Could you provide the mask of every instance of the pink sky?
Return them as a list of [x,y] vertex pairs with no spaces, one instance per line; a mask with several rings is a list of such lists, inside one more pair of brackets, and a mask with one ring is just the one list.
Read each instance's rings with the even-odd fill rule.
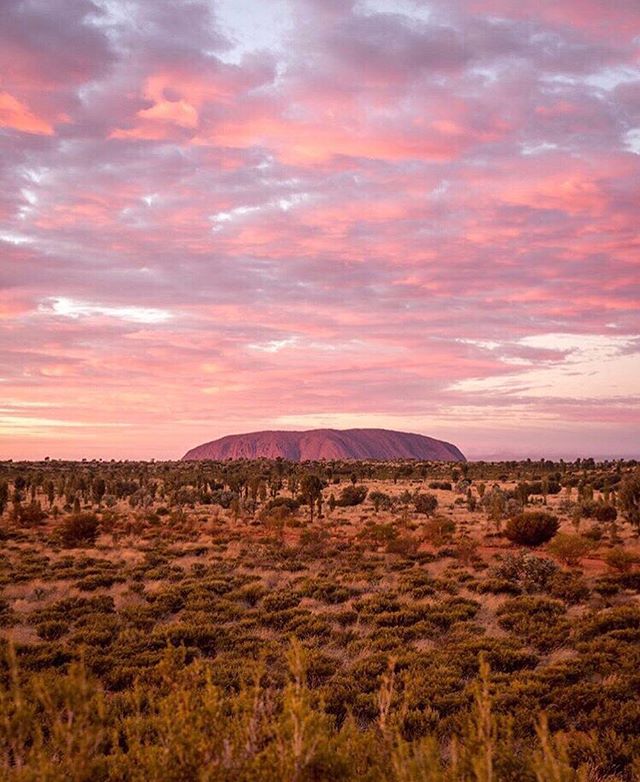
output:
[[48,0],[2,0],[0,15],[0,458],[175,458],[195,444],[230,433],[269,428],[380,426],[417,432],[453,441],[469,456],[639,455],[640,413],[640,6],[636,0],[363,0],[65,0],[64,11]]

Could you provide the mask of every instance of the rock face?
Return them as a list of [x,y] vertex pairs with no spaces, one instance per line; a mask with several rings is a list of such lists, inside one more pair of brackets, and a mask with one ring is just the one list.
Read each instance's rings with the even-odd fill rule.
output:
[[191,449],[184,455],[183,460],[214,460],[267,458],[272,459],[279,457],[290,461],[337,460],[382,460],[409,459],[451,461],[464,461],[465,457],[455,445],[422,435],[379,429],[352,429],[346,430],[317,429],[306,431],[267,431],[227,436]]

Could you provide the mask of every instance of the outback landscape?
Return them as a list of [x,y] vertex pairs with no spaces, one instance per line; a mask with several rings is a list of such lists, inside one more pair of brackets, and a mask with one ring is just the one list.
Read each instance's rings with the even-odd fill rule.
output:
[[1,776],[8,780],[341,780],[569,782],[630,782],[640,776],[640,472],[636,462],[521,462],[351,461],[295,462],[278,460],[147,462],[5,462],[0,464]]
[[0,782],[640,782],[640,0],[0,0]]

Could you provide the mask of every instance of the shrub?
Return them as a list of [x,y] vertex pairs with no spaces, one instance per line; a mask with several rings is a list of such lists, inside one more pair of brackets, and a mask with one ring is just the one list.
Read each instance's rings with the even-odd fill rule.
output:
[[582,639],[588,640],[612,633],[623,633],[627,631],[640,629],[640,605],[621,605],[586,617],[582,620],[579,634]]
[[350,486],[346,486],[341,492],[339,497],[336,501],[336,505],[340,507],[348,507],[358,505],[365,501],[368,491],[367,487],[362,485],[352,485]]
[[409,535],[402,535],[404,536],[399,536],[387,543],[386,552],[393,554],[398,554],[407,557],[414,555],[418,551],[419,541]]
[[99,519],[94,513],[78,513],[70,516],[64,520],[58,529],[59,538],[62,544],[67,547],[78,547],[83,545],[95,543],[99,530]]
[[557,517],[549,513],[541,511],[524,512],[508,520],[505,530],[505,534],[508,539],[518,544],[533,547],[538,546],[550,540],[557,532],[559,528],[559,522]]
[[443,516],[436,516],[426,521],[423,527],[424,537],[426,540],[434,545],[438,546],[450,539],[455,531],[455,522],[450,518]]
[[36,632],[39,638],[46,641],[50,641],[59,639],[64,635],[69,632],[70,627],[68,621],[60,620],[50,620],[39,623],[36,627]]
[[569,627],[564,617],[566,609],[562,602],[544,597],[521,596],[509,599],[497,610],[498,624],[503,628],[509,630],[522,637],[524,641],[543,651],[547,651],[562,644],[567,638],[569,631]]
[[559,532],[550,543],[548,547],[549,551],[560,559],[566,565],[571,566],[579,564],[580,560],[585,556],[593,549],[594,543],[589,539],[579,535],[574,535]]
[[595,511],[594,516],[599,522],[606,523],[614,522],[617,518],[617,512],[616,508],[611,505],[607,504],[598,505]]
[[640,558],[635,554],[621,547],[617,547],[608,551],[605,557],[606,564],[612,569],[621,573],[626,573],[630,572],[634,564],[638,562]]
[[384,492],[374,491],[369,494],[369,499],[373,504],[376,514],[380,509],[384,510],[388,510],[392,507],[393,503],[392,497]]
[[430,516],[438,508],[438,501],[435,495],[428,493],[417,493],[413,499],[414,506],[417,513]]
[[477,540],[467,537],[462,537],[457,543],[455,547],[456,552],[456,556],[463,564],[468,565],[477,558],[477,552],[479,547],[479,543]]
[[552,579],[549,585],[549,594],[570,604],[577,604],[585,601],[589,597],[590,591],[583,577],[574,571],[561,571],[559,570]]
[[604,533],[602,527],[598,525],[593,525],[588,529],[584,531],[583,536],[588,539],[595,542],[600,541],[603,537]]
[[527,592],[544,591],[558,571],[558,565],[550,559],[540,557],[530,554],[523,553],[518,555],[507,555],[501,563],[494,570],[495,577],[519,585]]
[[291,513],[295,513],[300,507],[300,503],[295,499],[291,497],[280,496],[270,500],[267,504],[266,509],[270,511],[276,508],[284,507]]
[[357,539],[375,546],[386,545],[398,537],[398,531],[394,525],[390,523],[367,523],[360,531],[357,535]]
[[41,524],[49,515],[43,510],[38,502],[33,501],[27,505],[22,505],[18,508],[17,515],[20,523],[26,526],[36,526]]

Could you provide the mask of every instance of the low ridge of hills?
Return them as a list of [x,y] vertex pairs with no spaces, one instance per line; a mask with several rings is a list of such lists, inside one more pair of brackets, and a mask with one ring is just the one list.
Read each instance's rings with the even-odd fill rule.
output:
[[216,461],[263,458],[274,459],[278,457],[292,461],[339,460],[380,460],[413,459],[437,461],[465,461],[465,457],[455,445],[423,435],[382,429],[368,429],[317,429],[305,431],[266,431],[226,436],[191,449],[184,455],[183,460],[212,460]]

